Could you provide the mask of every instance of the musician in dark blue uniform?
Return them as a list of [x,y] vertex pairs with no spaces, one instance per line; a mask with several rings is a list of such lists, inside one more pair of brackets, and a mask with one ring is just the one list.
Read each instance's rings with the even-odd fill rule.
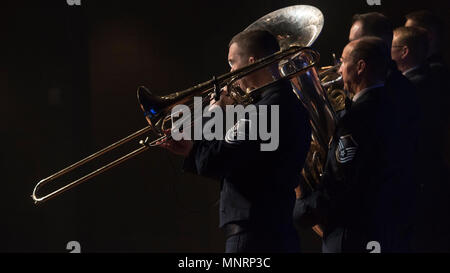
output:
[[386,75],[390,61],[388,48],[381,39],[373,37],[365,37],[351,42],[344,48],[340,72],[343,76],[344,88],[353,94],[352,103],[338,123],[335,133],[330,143],[327,160],[322,178],[321,188],[297,200],[295,216],[299,226],[321,224],[324,229],[322,251],[327,252],[366,252],[370,242],[376,242],[380,247],[381,252],[402,251],[408,248],[410,223],[404,217],[411,200],[409,196],[404,196],[402,189],[406,186],[397,178],[399,172],[404,171],[392,160],[398,157],[391,155],[399,151],[393,146],[397,143],[392,138],[390,129],[396,123],[391,119],[392,109],[389,100],[389,91],[386,87]]
[[[261,145],[267,142],[258,137],[257,140],[236,140],[229,136],[243,135],[247,137],[255,125],[245,119],[238,120],[236,124],[226,132],[224,140],[198,141],[193,142],[186,140],[166,142],[163,146],[176,153],[186,156],[184,169],[205,176],[221,181],[220,206],[220,227],[224,230],[226,238],[226,252],[299,252],[299,239],[292,221],[292,213],[295,200],[294,188],[298,185],[299,175],[304,163],[309,148],[311,132],[308,114],[293,92],[289,81],[282,80],[265,88],[255,100],[254,104],[258,110],[254,113],[260,119],[262,114],[258,106],[267,105],[268,121],[273,131],[275,126],[279,126],[279,142],[275,150],[262,152]],[[252,31],[239,33],[230,42],[228,59],[232,71],[250,64],[261,58],[276,52],[280,49],[277,41],[268,31]],[[266,69],[251,74],[238,81],[242,91],[261,87],[273,81],[273,74]],[[279,119],[271,124],[271,109],[275,106],[279,107]],[[223,106],[230,103],[225,90],[216,105]]]
[[[449,214],[450,206],[448,199],[450,190],[448,169],[445,165],[444,150],[448,125],[448,110],[446,106],[448,102],[445,95],[448,91],[448,84],[444,74],[435,69],[444,64],[440,63],[431,64],[427,58],[429,37],[426,30],[420,27],[408,26],[395,29],[392,50],[392,57],[401,72],[418,88],[420,96],[420,104],[422,115],[420,126],[421,132],[419,146],[419,162],[418,167],[419,173],[416,177],[419,185],[418,210],[414,232],[413,251],[421,252],[448,251],[450,247],[450,237],[448,233],[450,221],[441,215]],[[416,16],[428,14],[420,12]],[[436,48],[430,51],[436,53]],[[409,25],[412,19],[408,19]],[[430,46],[434,45],[430,41]]]

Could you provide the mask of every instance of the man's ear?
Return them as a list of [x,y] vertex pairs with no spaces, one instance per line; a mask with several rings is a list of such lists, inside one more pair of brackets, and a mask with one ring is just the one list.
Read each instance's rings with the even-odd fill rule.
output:
[[255,57],[251,56],[248,58],[248,63],[251,64],[252,64],[256,61]]
[[401,59],[405,59],[409,54],[409,48],[407,46],[403,46],[401,49],[401,51],[400,55]]
[[365,70],[366,72],[367,67],[366,66],[366,62],[362,59],[358,61],[356,65],[356,70],[358,75],[361,75]]

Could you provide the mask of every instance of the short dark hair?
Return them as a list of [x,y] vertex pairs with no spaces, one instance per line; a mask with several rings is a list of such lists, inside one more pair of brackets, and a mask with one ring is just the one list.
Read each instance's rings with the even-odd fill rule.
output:
[[390,56],[388,47],[383,39],[376,37],[372,36],[368,36],[352,41],[353,47],[349,55],[353,60],[354,62],[358,62],[360,60],[364,60],[371,74],[378,79],[386,76],[388,68],[390,61]]
[[408,47],[411,55],[416,61],[422,61],[426,58],[428,51],[428,36],[427,32],[424,28],[416,27],[406,27],[402,26],[395,29],[394,32],[398,37],[397,40],[400,45]]
[[393,26],[389,19],[384,15],[378,12],[369,12],[371,13],[359,14],[355,14],[353,17],[353,23],[360,21],[362,25],[363,36],[373,36],[378,37],[384,40],[388,45],[390,47],[392,43],[393,33]]
[[437,35],[442,35],[444,31],[444,24],[442,20],[431,12],[427,10],[418,10],[420,11],[415,11],[410,13],[405,16],[406,19],[412,20],[416,22],[418,26],[419,26],[426,29],[426,30],[430,31],[434,30],[439,34]]
[[279,44],[276,38],[269,31],[263,30],[252,30],[250,31],[244,31],[239,33],[232,38],[229,44],[230,47],[233,43],[237,43],[244,53],[250,56],[253,56],[257,59],[263,58],[276,52],[280,50]]

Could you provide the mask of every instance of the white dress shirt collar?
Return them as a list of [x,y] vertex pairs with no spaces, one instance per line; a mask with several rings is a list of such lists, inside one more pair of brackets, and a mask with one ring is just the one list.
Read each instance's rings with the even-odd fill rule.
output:
[[352,101],[355,102],[356,102],[358,98],[359,98],[368,91],[372,89],[373,89],[384,86],[384,83],[380,83],[382,84],[377,84],[366,88],[362,90],[358,93],[353,96]]

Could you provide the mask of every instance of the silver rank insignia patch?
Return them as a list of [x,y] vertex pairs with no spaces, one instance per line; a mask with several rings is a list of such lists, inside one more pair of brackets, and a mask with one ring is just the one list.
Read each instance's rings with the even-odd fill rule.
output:
[[342,164],[352,161],[356,154],[358,145],[351,135],[349,134],[350,135],[345,135],[340,137],[338,142],[338,146],[335,152],[337,162],[338,162]]
[[251,120],[245,119],[240,119],[234,126],[228,130],[225,136],[225,141],[230,144],[238,144],[245,140],[247,140],[248,136],[248,132],[251,127]]

